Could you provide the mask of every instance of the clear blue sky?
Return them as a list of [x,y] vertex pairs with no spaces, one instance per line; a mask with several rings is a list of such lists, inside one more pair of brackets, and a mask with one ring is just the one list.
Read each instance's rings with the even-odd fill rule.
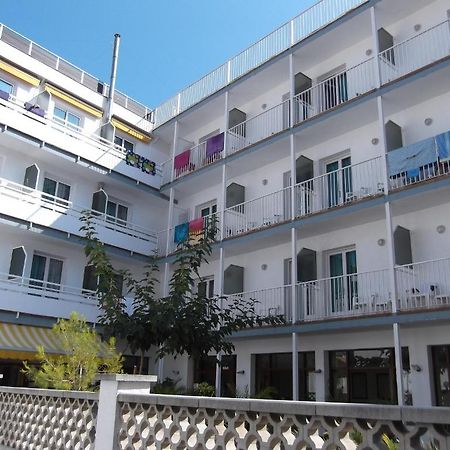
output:
[[109,81],[113,36],[118,31],[122,37],[119,61],[117,88],[134,98],[153,107],[165,100],[294,16],[315,2],[314,0],[83,0],[2,0],[0,21],[17,31],[104,81]]

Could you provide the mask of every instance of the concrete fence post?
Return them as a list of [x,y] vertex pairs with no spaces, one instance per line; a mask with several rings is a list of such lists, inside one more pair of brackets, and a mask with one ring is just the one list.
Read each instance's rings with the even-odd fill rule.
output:
[[100,374],[97,379],[100,380],[100,387],[95,440],[95,450],[111,450],[116,448],[116,441],[118,430],[119,406],[117,400],[118,393],[141,394],[149,394],[151,391],[151,384],[157,382],[157,376],[153,375],[137,375],[115,374]]

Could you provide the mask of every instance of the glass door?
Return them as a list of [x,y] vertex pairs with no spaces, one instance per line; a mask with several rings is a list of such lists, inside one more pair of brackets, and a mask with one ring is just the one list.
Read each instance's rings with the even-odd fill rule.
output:
[[30,285],[44,290],[55,291],[59,291],[61,282],[63,261],[53,258],[37,254],[34,254],[33,257],[30,278],[31,278]]
[[351,160],[350,156],[326,164],[326,175],[327,173],[326,181],[327,203],[328,207],[332,207],[340,205],[349,200],[349,196],[353,191],[352,183]]
[[356,250],[350,250],[332,254],[329,257],[330,290],[331,296],[331,312],[335,313],[344,312],[352,309],[358,295],[357,282],[357,269]]

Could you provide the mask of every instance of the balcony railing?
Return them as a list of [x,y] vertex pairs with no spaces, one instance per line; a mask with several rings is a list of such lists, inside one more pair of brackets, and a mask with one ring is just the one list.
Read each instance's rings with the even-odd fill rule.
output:
[[[25,108],[26,102],[10,94],[8,100],[0,98],[0,106],[6,107],[11,111],[39,122],[63,134],[93,147],[105,155],[109,155],[126,162],[127,151],[124,148],[103,138],[97,134],[91,133],[87,133],[83,128],[70,124],[63,124],[57,119],[48,116],[47,112],[39,108]],[[156,175],[158,178],[162,176],[162,172],[161,168],[158,164],[156,167]],[[110,167],[113,168],[113,163]]]
[[290,100],[286,100],[280,104],[273,107],[256,116],[249,119],[239,124],[228,130],[227,135],[227,156],[235,153],[249,146],[261,141],[290,127],[289,116],[290,118]]
[[157,256],[161,257],[172,254],[178,251],[181,245],[186,242],[192,245],[199,242],[201,238],[203,238],[211,225],[214,224],[217,230],[217,239],[219,235],[220,212],[217,212],[201,218],[197,218],[185,223],[157,233],[157,239],[158,243],[157,248]]
[[334,108],[364,94],[376,89],[375,66],[374,57],[351,68],[341,72],[294,96],[294,121],[296,124]]
[[377,157],[370,160],[345,167],[319,176],[300,183],[295,186],[295,203],[296,207],[295,214],[296,217],[301,217],[335,207],[346,205],[359,200],[376,196],[384,193],[383,174],[383,161],[381,157]]
[[389,182],[391,191],[441,176],[450,174],[450,131],[449,131],[398,149],[390,151],[387,156],[389,173]]
[[[93,217],[93,223],[98,226],[107,228],[123,235],[125,235],[151,243],[156,247],[157,241],[156,233],[145,228],[127,221],[121,220],[113,216],[76,205],[71,202],[26,186],[1,178],[0,179],[0,197],[2,198],[0,210],[4,212],[16,211],[18,217],[25,213],[24,217],[31,221],[42,222],[46,220],[38,220],[24,204],[35,206],[44,210],[51,211],[65,217],[73,217],[74,221],[74,227],[69,230],[64,228],[63,231],[68,231],[73,232],[81,227],[80,217],[82,216],[83,211],[90,211]],[[43,225],[65,228],[59,225],[57,221],[52,222],[53,216],[47,219],[52,223],[40,223]],[[8,209],[7,198],[12,199],[18,202],[11,203]]]
[[[375,89],[377,85],[375,58],[371,58],[359,64],[334,75],[327,79],[296,95],[293,99],[294,126],[302,122],[348,102]],[[381,83],[384,84],[410,73],[450,55],[450,31],[449,21],[445,21],[379,54]],[[290,101],[287,100],[254,117],[249,118],[244,122],[235,126],[227,131],[227,152],[225,156],[231,155],[272,136],[290,127]],[[206,164],[197,163],[189,166],[184,173],[193,172]],[[167,170],[163,183],[169,182],[171,178],[170,170]]]
[[[102,94],[107,94],[109,86],[71,63],[46,49],[13,30],[0,23],[0,40],[22,52],[27,54],[38,61],[87,87],[97,94],[100,85],[104,88]],[[141,127],[149,133],[152,127],[149,119],[152,113],[151,109],[122,93],[116,90],[115,93],[115,103],[134,113],[142,118],[137,125]]]
[[450,34],[449,21],[447,20],[435,26],[380,53],[379,57],[381,82],[385,84],[397,79],[450,55]]
[[155,109],[155,125],[160,126],[169,120],[215,92],[228,85],[234,81],[307,37],[367,1],[368,0],[322,0],[300,14],[230,60],[171,98]]
[[399,295],[398,306],[399,310],[409,310],[438,307],[447,305],[450,306],[450,258],[416,263],[400,266],[395,269],[396,274],[398,297]]

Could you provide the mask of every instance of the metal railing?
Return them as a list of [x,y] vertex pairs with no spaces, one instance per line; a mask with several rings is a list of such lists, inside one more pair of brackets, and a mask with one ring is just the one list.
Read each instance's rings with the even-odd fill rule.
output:
[[388,152],[387,156],[389,175],[389,186],[390,190],[398,189],[441,176],[450,174],[450,132],[446,132],[441,134],[392,151]]
[[[0,105],[1,105],[20,114],[39,121],[44,124],[66,135],[95,147],[105,153],[112,154],[112,155],[121,159],[126,160],[127,151],[122,147],[114,143],[103,138],[98,134],[92,133],[88,133],[81,127],[71,124],[64,124],[56,118],[52,117],[45,111],[45,115],[41,116],[27,110],[24,106],[25,102],[22,100],[12,95],[9,95],[9,100],[0,99]],[[156,176],[161,177],[162,175],[162,169],[158,164],[156,167]]]
[[[172,254],[178,251],[183,242],[189,242],[189,244],[194,245],[200,241],[200,239],[204,237],[204,233],[208,230],[211,224],[215,223],[217,231],[216,237],[219,238],[220,211],[203,217],[203,230],[193,232],[189,230],[187,235],[185,235],[183,239],[178,235],[176,233],[176,227],[172,227],[168,230],[163,230],[157,233],[157,256],[161,257]],[[191,223],[194,219],[186,223]]]
[[70,302],[94,304],[97,300],[96,292],[78,287],[69,286],[44,280],[35,279],[27,277],[3,273],[0,273],[0,290],[13,292],[42,297],[46,297]]
[[404,310],[419,309],[446,306],[450,306],[450,258],[444,258],[442,259],[402,265],[395,268],[397,284],[398,300],[398,310]]
[[336,107],[368,92],[376,88],[375,67],[375,59],[371,58],[351,68],[334,75],[323,81],[300,93],[294,97],[294,123],[296,124]]
[[249,146],[261,141],[282,131],[290,127],[290,100],[287,100],[231,128],[227,132],[227,155],[233,154]]
[[[35,59],[40,62],[74,80],[88,88],[94,92],[98,93],[100,87],[102,91],[101,94],[107,95],[109,86],[71,63],[39,45],[3,24],[0,24],[0,40]],[[116,89],[115,94],[115,103],[134,113],[142,118],[140,122],[136,125],[143,127],[146,131],[150,131],[151,127],[149,120],[153,110],[131,98]]]
[[331,23],[351,10],[365,3],[368,0],[321,0],[290,21],[283,25],[216,69],[155,108],[155,125],[160,126],[180,113],[254,69],[320,29]]
[[382,85],[406,75],[427,65],[449,56],[450,52],[450,34],[449,21],[447,20],[435,26],[382,52],[379,54],[380,70],[380,74]]
[[[78,222],[84,211],[89,211],[93,215],[92,220],[95,225],[98,225],[126,235],[156,244],[157,237],[155,232],[130,222],[121,220],[113,216],[76,205],[71,202],[53,195],[1,178],[0,179],[0,196],[12,198],[18,201],[35,205],[45,209],[53,211],[59,214],[72,217]],[[79,225],[81,228],[81,221]]]
[[300,217],[319,212],[331,208],[345,205],[362,199],[384,194],[383,171],[383,162],[382,157],[377,157],[370,160],[348,166],[319,176],[295,185],[294,189],[295,201],[295,217]]
[[259,229],[272,226],[287,221],[291,219],[291,188],[288,187],[255,199],[236,205],[225,210],[225,229],[224,238],[235,236]]

